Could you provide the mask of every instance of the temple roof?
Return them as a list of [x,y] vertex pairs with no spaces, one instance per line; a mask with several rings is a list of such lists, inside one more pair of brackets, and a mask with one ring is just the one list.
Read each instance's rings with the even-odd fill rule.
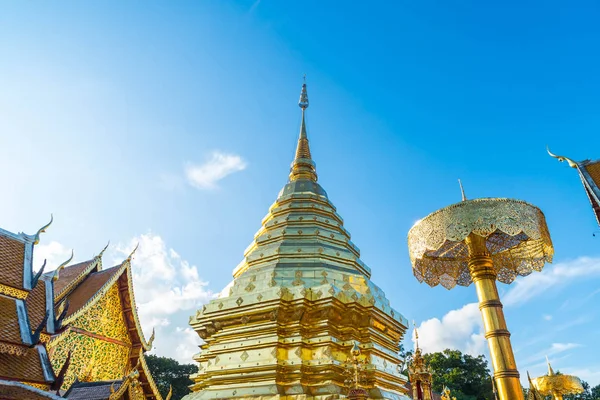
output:
[[62,270],[54,284],[54,294],[55,298],[60,299],[82,280],[91,272],[101,269],[101,258],[96,258],[79,263],[67,267]]
[[[45,346],[40,340],[46,313],[46,304],[51,304],[52,300],[46,288],[47,284],[41,277],[42,270],[34,276],[32,266],[32,258],[33,248],[39,239],[39,235],[49,225],[45,225],[36,235],[16,234],[0,229],[0,379],[49,385],[55,381],[56,377],[49,361]],[[24,388],[16,387],[9,390],[19,392]],[[49,312],[49,319],[54,323],[54,314]]]
[[105,400],[109,398],[111,394],[111,389],[112,387],[115,391],[119,389],[123,383],[123,380],[115,380],[111,381],[87,382],[76,381],[62,397],[72,400]]
[[0,352],[0,377],[10,380],[15,380],[27,382],[45,383],[49,383],[53,382],[55,378],[48,360],[44,345],[37,345],[33,347],[25,349],[24,354],[16,355],[8,353]]
[[[59,281],[66,275],[70,288],[59,298],[55,296],[56,312],[58,315],[64,299],[69,303],[64,324],[66,326],[93,305],[114,285],[118,285],[124,312],[125,320],[128,325],[130,336],[134,347],[141,346],[145,351],[150,350],[151,344],[146,341],[140,324],[134,297],[130,259],[129,257],[119,265],[102,270],[100,260],[82,263],[64,269],[59,275]],[[74,273],[70,272],[70,268],[75,268]]]
[[577,169],[578,172],[586,193],[590,202],[598,224],[600,225],[600,160],[590,161],[592,160],[586,160],[578,162],[572,160],[566,157],[553,154],[548,149],[548,153],[553,157],[556,158],[560,161],[566,161],[570,167]]
[[65,399],[52,393],[44,391],[39,389],[19,382],[0,380],[0,400],[60,400]]

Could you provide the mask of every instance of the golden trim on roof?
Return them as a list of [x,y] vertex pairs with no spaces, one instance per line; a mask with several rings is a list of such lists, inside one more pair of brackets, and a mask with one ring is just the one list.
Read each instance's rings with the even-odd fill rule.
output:
[[27,297],[28,293],[27,291],[15,288],[2,284],[0,284],[0,295],[4,295],[18,299],[24,299]]
[[[163,400],[161,395],[158,389],[151,373],[145,359],[144,352],[141,348],[139,352],[138,364],[140,365],[145,375],[149,385],[153,393],[156,397],[156,400]],[[170,398],[170,395],[167,395],[167,400]],[[169,393],[171,394],[171,390]]]
[[578,163],[567,157],[553,154],[549,149],[549,147],[547,147],[547,151],[550,156],[557,159],[561,162],[566,161],[571,168],[576,168],[578,167]]

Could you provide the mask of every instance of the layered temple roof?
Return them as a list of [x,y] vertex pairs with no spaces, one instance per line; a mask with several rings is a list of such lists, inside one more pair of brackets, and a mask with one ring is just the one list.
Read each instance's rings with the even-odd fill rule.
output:
[[[98,339],[120,344],[128,348],[127,353],[129,369],[134,366],[146,399],[162,399],[145,362],[144,352],[151,349],[154,333],[148,342],[146,341],[138,319],[132,283],[131,255],[119,265],[106,269],[102,269],[102,253],[90,260],[62,269],[56,276],[55,308],[57,313],[65,313],[64,328],[60,334],[52,337],[50,345],[54,354],[62,352],[54,347],[60,347],[63,340],[70,345],[68,335]],[[82,376],[92,372],[86,370],[93,367],[84,364],[90,361],[85,358],[88,353],[82,350],[80,358],[75,353],[72,358],[71,369],[67,374],[67,382],[76,377],[80,379],[90,379],[90,377]],[[92,323],[95,317],[106,319],[106,324],[114,325],[115,311],[117,317],[121,313],[126,333],[111,329]],[[127,374],[129,370],[123,370],[123,365],[111,366],[122,370],[113,372],[122,376]],[[86,387],[85,382],[79,382],[80,389],[71,392],[76,393]],[[115,295],[117,304],[106,300]],[[108,310],[115,306],[119,309]],[[103,315],[96,315],[99,311]]]
[[146,342],[139,322],[132,286],[131,255],[118,266],[102,270],[102,252],[92,259],[66,268],[67,260],[54,271],[43,274],[44,267],[34,275],[32,264],[33,249],[47,225],[34,235],[16,234],[0,229],[0,399],[12,399],[63,398],[49,392],[67,388],[78,378],[97,381],[108,374],[117,382],[119,391],[109,393],[111,399],[153,399],[162,400],[145,361],[144,353],[151,348],[154,335]]
[[548,149],[548,153],[553,157],[556,158],[560,161],[566,161],[570,167],[577,169],[578,172],[583,184],[586,193],[590,202],[598,224],[600,225],[600,160],[590,161],[592,160],[586,160],[578,162],[563,156],[554,155]]
[[[56,319],[52,305],[52,280],[41,275],[43,269],[34,276],[32,264],[33,246],[38,243],[40,234],[47,228],[49,224],[42,228],[34,235],[16,234],[0,229],[0,390],[9,398],[44,398],[46,391],[59,385],[62,377],[56,375],[49,360],[45,342],[41,336],[43,332],[56,333],[61,323]],[[45,398],[54,398],[49,393]]]
[[368,376],[371,398],[404,399],[406,378],[397,371],[399,343],[407,327],[407,320],[391,307],[382,290],[370,281],[371,271],[360,259],[359,249],[353,244],[340,216],[317,180],[316,167],[310,151],[305,119],[308,97],[304,83],[299,104],[302,110],[302,119],[296,152],[287,183],[281,191],[244,254],[244,258],[234,271],[234,281],[228,292],[204,306],[189,322],[205,341],[201,353],[195,356],[200,372],[194,376],[193,394],[185,398],[190,400],[227,398],[246,399],[332,399],[343,398],[345,374],[348,351],[355,341],[361,344],[362,353],[371,361]]

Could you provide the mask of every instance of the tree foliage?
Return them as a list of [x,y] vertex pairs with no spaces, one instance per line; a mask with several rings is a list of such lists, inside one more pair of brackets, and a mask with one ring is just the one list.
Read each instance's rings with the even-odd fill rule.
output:
[[483,355],[474,357],[467,354],[463,354],[458,350],[453,350],[447,349],[442,352],[433,353],[424,355],[425,359],[431,368],[433,374],[432,389],[440,394],[445,385],[450,388],[453,396],[456,396],[457,400],[484,400],[493,399],[492,384],[487,363]]
[[146,355],[146,361],[161,395],[165,398],[172,384],[173,390],[172,400],[181,400],[186,394],[190,393],[188,387],[192,382],[189,376],[199,371],[198,367],[192,364],[180,364],[174,359],[165,357],[161,357],[154,355]]

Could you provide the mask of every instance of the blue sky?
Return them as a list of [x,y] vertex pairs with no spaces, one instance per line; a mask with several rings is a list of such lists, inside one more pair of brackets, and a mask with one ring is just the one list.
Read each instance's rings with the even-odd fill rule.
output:
[[[32,233],[54,213],[55,221],[38,250],[56,264],[73,247],[78,261],[92,257],[111,239],[114,262],[138,240],[142,243],[136,266],[138,302],[148,324],[159,324],[156,352],[191,361],[190,348],[173,345],[179,335],[194,344],[186,320],[196,307],[231,281],[231,274],[287,177],[300,121],[297,101],[303,73],[307,74],[310,105],[307,116],[311,147],[320,179],[373,272],[373,281],[386,291],[395,308],[423,326],[423,342],[431,351],[447,345],[474,352],[484,350],[474,288],[445,289],[422,286],[413,278],[407,253],[406,234],[416,220],[461,198],[456,179],[462,178],[468,197],[514,197],[534,203],[545,212],[556,249],[556,262],[544,271],[500,288],[508,303],[505,309],[521,373],[543,374],[545,353],[564,372],[577,373],[594,384],[600,384],[597,338],[600,334],[600,237],[591,236],[598,229],[576,172],[548,157],[544,146],[574,159],[599,158],[600,57],[598,53],[600,7],[596,2],[510,1],[494,4],[471,1],[374,2],[338,5],[312,1],[290,3],[259,0],[232,2],[0,2],[0,165],[5,189],[0,199],[2,228]],[[162,293],[172,306],[153,314],[152,300]]]

